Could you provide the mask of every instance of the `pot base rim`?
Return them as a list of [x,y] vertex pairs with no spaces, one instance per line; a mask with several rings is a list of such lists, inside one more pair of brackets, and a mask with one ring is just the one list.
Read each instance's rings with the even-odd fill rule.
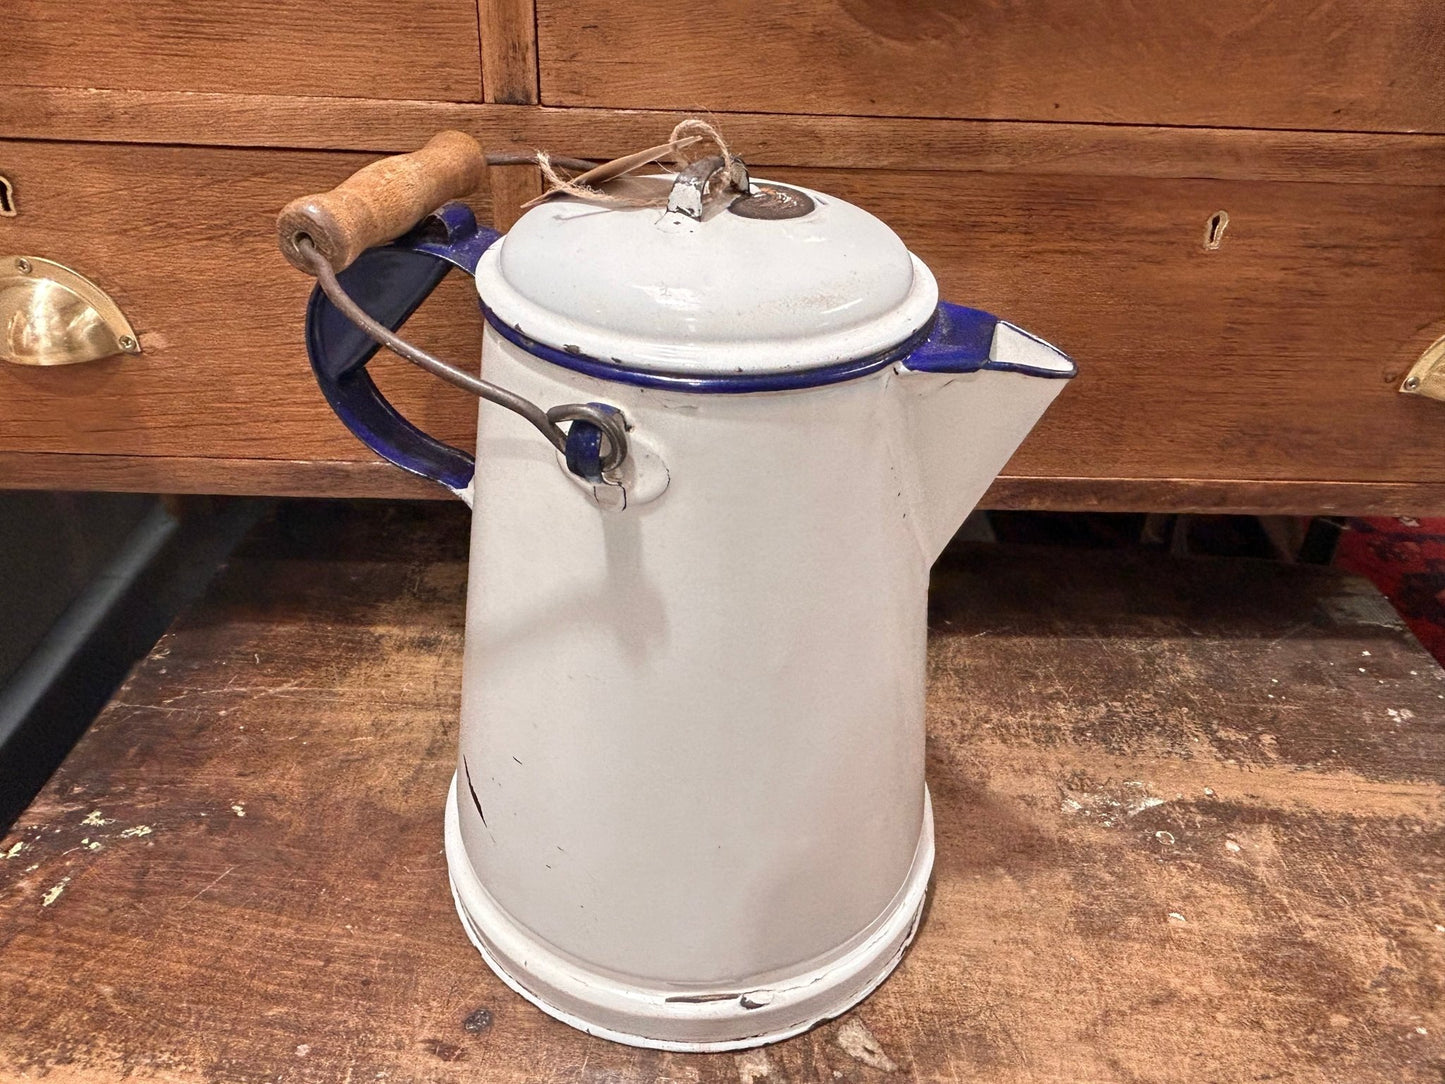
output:
[[445,818],[445,849],[454,903],[466,934],[491,970],[513,991],[550,1016],[592,1036],[632,1046],[680,1052],[716,1052],[747,1049],[790,1038],[849,1010],[870,995],[897,968],[921,921],[934,855],[931,801],[925,786],[923,822],[911,867],[901,887],[866,939],[820,965],[811,961],[790,977],[772,978],[765,988],[719,995],[691,995],[680,1001],[675,989],[627,984],[563,958],[504,911],[480,883],[464,850],[460,832],[456,778],[448,793]]

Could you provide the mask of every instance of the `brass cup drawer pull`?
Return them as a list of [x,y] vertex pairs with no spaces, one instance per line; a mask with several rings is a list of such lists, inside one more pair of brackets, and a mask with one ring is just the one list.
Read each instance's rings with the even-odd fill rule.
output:
[[0,256],[0,360],[22,365],[55,366],[96,360],[119,354],[141,354],[140,342],[128,320],[106,292],[86,277],[58,263],[38,256]]
[[1445,336],[1441,336],[1424,351],[1407,374],[1399,389],[1402,393],[1420,395],[1445,401]]

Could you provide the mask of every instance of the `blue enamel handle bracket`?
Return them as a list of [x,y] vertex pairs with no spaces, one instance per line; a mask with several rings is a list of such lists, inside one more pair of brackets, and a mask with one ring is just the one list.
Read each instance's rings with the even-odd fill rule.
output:
[[[325,398],[340,419],[366,445],[393,464],[461,492],[469,485],[475,469],[472,455],[433,438],[406,420],[384,397],[365,368],[380,346],[337,309],[318,286],[311,293],[306,316],[306,345],[313,372]],[[467,205],[454,201],[437,210],[409,233],[386,247],[368,250],[337,276],[345,291],[378,322],[395,331],[410,317],[454,266],[472,275],[483,252],[501,236],[497,231],[479,226]]]

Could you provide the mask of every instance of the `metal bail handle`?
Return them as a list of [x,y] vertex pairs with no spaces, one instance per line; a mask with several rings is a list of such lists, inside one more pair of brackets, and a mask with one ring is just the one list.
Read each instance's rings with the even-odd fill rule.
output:
[[[278,218],[279,247],[290,262],[315,277],[320,291],[338,313],[375,342],[451,384],[521,415],[572,463],[589,472],[583,476],[596,485],[625,461],[628,453],[627,423],[619,410],[597,404],[568,404],[546,410],[518,395],[449,364],[401,338],[394,331],[434,288],[450,264],[473,273],[482,251],[500,235],[479,228],[465,205],[446,202],[475,188],[486,161],[477,142],[462,132],[443,132],[418,151],[372,163],[332,191],[291,201]],[[362,370],[376,349],[358,349],[353,343],[340,355],[330,353],[311,325],[318,312],[314,301],[308,312],[308,353],[328,400],[359,438],[392,462],[461,492],[470,481],[469,458],[420,432],[392,409]],[[369,281],[368,257],[394,251],[427,264],[426,256],[443,262],[438,270],[400,275],[395,292],[407,295],[403,304],[386,303],[388,328],[356,302],[337,277],[355,262],[350,278],[374,301],[391,283]],[[568,455],[569,442],[596,446],[595,453]],[[436,207],[428,220],[444,234],[413,228]]]
[[[526,419],[567,458],[569,468],[595,484],[603,484],[602,472],[612,472],[625,460],[628,448],[625,420],[619,409],[598,404],[566,404],[546,411],[525,398],[457,368],[408,342],[375,320],[346,293],[329,261],[316,250],[307,237],[296,240],[296,249],[309,264],[323,293],[343,315],[376,342],[434,375],[481,398],[509,409]],[[571,421],[573,432],[581,424],[596,433],[602,444],[594,476],[583,474],[572,466],[572,457],[568,454],[570,433],[560,428],[559,421]]]

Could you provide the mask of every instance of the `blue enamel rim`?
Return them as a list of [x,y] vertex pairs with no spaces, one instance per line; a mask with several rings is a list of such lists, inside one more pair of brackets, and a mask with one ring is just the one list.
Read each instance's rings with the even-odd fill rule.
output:
[[533,356],[571,370],[600,380],[642,387],[696,393],[727,393],[736,394],[801,389],[842,382],[873,373],[911,354],[927,339],[934,324],[933,320],[903,342],[885,351],[824,367],[766,373],[711,374],[706,376],[631,368],[584,354],[561,350],[538,341],[505,323],[483,303],[482,310],[489,324],[505,339]]

